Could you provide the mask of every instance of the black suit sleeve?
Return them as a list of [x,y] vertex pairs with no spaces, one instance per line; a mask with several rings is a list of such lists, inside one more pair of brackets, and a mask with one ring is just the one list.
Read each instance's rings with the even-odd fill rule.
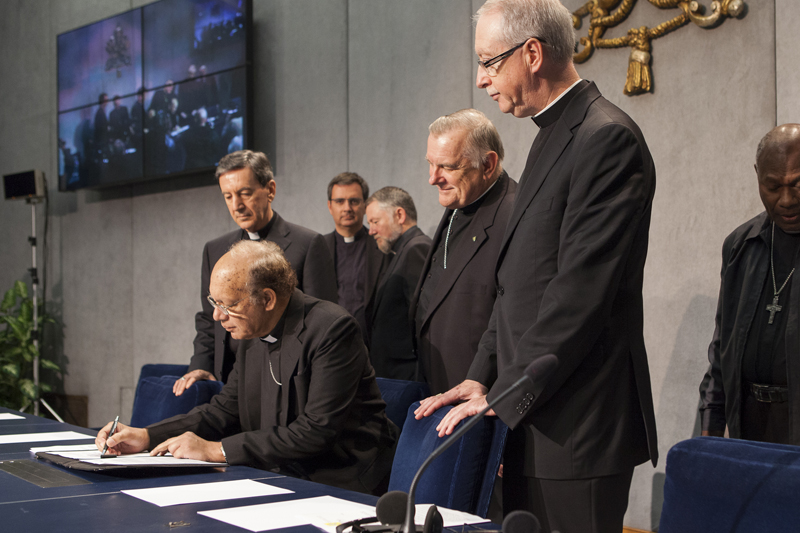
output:
[[215,441],[221,439],[229,464],[246,464],[266,469],[274,468],[286,463],[318,456],[331,450],[348,418],[367,362],[367,358],[356,322],[350,316],[342,316],[333,322],[319,338],[323,339],[317,347],[312,347],[313,353],[311,361],[300,374],[293,377],[298,400],[302,405],[297,406],[298,416],[286,426],[274,426],[252,431],[240,432],[238,403],[239,383],[239,371],[245,367],[238,362],[222,392],[213,398],[210,403],[197,407],[186,415],[180,415],[148,427],[152,447],[172,436],[191,430],[203,439]]
[[[178,415],[147,427],[150,439],[150,446],[151,450],[163,441],[190,431],[202,438],[211,441],[219,441],[226,435],[235,434],[241,432],[238,398],[239,388],[238,363],[230,374],[227,382],[220,393],[212,397],[211,402],[196,407],[186,414]],[[229,457],[227,446],[226,453]]]
[[194,341],[194,352],[189,365],[189,371],[200,369],[214,373],[215,341],[213,308],[205,297],[209,294],[210,277],[212,268],[209,245],[205,245],[203,254],[201,273],[201,309],[195,316],[196,335]]
[[479,343],[477,352],[468,372],[466,379],[477,381],[490,388],[497,378],[497,321],[496,314],[497,300],[495,300],[492,313],[486,330],[481,337]]
[[334,303],[338,303],[338,290],[334,262],[328,247],[322,235],[315,235],[310,243],[303,266],[301,288],[304,293],[314,297]]
[[[648,179],[644,149],[631,129],[619,123],[606,123],[584,136],[574,151],[578,159],[570,163],[571,172],[565,175],[571,182],[558,236],[557,273],[544,288],[537,320],[522,335],[517,345],[513,362],[500,373],[488,397],[490,401],[513,384],[522,374],[528,364],[541,355],[552,353],[559,357],[559,367],[543,392],[542,387],[522,387],[494,409],[512,429],[529,413],[515,408],[529,392],[536,397],[534,407],[543,403],[572,375],[597,341],[620,291],[621,278],[626,269],[632,247],[640,235],[640,224],[652,197],[654,180]],[[523,270],[515,275],[528,275]],[[642,297],[632,294],[621,297]]]
[[700,385],[700,404],[699,408],[701,419],[701,430],[706,431],[724,431],[726,426],[725,411],[726,398],[721,366],[720,333],[722,318],[723,294],[726,270],[732,247],[732,240],[730,236],[723,246],[723,257],[721,275],[721,283],[715,322],[715,328],[711,342],[708,348],[709,367]]

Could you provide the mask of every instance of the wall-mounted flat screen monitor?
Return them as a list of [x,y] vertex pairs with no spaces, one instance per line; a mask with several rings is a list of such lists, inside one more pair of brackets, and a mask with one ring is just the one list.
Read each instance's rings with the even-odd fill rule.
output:
[[252,141],[250,64],[252,7],[251,0],[161,0],[58,36],[58,167],[60,191],[131,183],[141,180],[211,171],[223,155],[248,147]]

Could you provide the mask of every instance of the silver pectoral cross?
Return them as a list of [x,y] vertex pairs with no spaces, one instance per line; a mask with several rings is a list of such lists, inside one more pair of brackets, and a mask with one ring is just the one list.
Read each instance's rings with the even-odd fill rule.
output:
[[768,322],[768,324],[773,324],[776,313],[782,311],[782,306],[779,306],[778,303],[779,295],[775,295],[772,303],[766,307],[766,310],[769,311],[770,315]]

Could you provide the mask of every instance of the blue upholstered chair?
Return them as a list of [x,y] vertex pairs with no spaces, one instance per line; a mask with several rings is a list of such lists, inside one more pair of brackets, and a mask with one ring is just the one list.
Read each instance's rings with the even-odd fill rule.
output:
[[386,378],[375,378],[382,396],[387,405],[386,409],[386,413],[389,419],[393,422],[402,430],[406,417],[409,406],[415,402],[419,402],[430,395],[430,390],[427,383]]
[[[507,431],[506,425],[496,417],[486,417],[439,457],[433,461],[420,480],[415,499],[415,503],[433,503],[439,506],[463,511],[486,517],[497,471],[501,462]],[[389,489],[408,492],[415,473],[424,460],[446,439],[439,438],[435,428],[452,407],[442,408],[432,415],[421,420],[415,420],[413,412],[419,405],[418,401],[408,408],[406,421],[399,440],[391,474]]]
[[218,381],[197,381],[180,396],[176,397],[172,392],[174,381],[187,372],[188,365],[157,365],[149,364],[142,367],[135,395],[131,421],[131,425],[135,427],[143,427],[176,415],[186,413],[196,406],[207,402],[222,389],[223,384]]
[[679,442],[667,454],[663,506],[658,533],[773,532],[800,531],[800,447],[712,437],[702,437]]

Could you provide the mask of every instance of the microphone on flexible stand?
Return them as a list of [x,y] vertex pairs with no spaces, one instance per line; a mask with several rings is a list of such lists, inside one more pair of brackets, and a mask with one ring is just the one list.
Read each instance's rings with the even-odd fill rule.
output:
[[[416,487],[422,475],[433,460],[445,451],[484,417],[488,411],[527,382],[537,383],[548,379],[558,366],[558,358],[552,354],[547,354],[536,359],[525,368],[523,376],[495,398],[480,412],[469,420],[461,427],[449,436],[445,442],[430,454],[417,471],[411,483],[406,503],[406,507],[404,520],[398,532],[403,533],[416,533],[416,526],[414,522],[414,508],[415,502],[414,498]],[[400,491],[393,491],[386,494],[379,499],[378,503],[379,507],[383,499],[389,497],[390,505],[385,505],[386,513],[390,513],[388,507],[395,508],[400,501],[399,496],[389,496]],[[394,523],[381,520],[384,525]],[[392,518],[396,517],[395,511],[391,511]],[[381,515],[376,510],[379,520]],[[426,533],[431,530],[426,526]],[[433,514],[429,511],[429,517]],[[435,511],[434,516],[439,513]],[[435,509],[435,505],[431,510]]]

